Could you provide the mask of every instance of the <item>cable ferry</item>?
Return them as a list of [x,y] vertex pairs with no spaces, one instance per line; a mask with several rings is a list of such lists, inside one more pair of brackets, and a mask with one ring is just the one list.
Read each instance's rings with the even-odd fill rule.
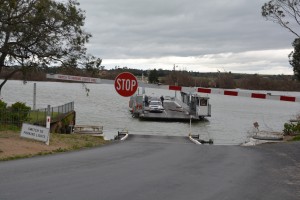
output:
[[131,97],[129,103],[129,108],[131,113],[133,117],[136,117],[142,120],[167,121],[195,121],[202,120],[206,117],[211,117],[211,106],[209,103],[209,97],[200,96],[196,93],[188,92],[190,93],[182,92],[181,90],[179,98],[175,94],[175,97],[165,96],[160,97],[148,96],[145,94],[136,94]]

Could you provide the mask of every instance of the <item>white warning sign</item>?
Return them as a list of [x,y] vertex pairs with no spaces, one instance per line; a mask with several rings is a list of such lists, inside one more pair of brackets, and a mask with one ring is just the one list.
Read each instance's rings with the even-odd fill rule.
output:
[[37,126],[29,124],[23,123],[22,126],[22,128],[20,136],[26,138],[32,139],[45,142],[48,140],[49,134],[49,129],[44,127]]

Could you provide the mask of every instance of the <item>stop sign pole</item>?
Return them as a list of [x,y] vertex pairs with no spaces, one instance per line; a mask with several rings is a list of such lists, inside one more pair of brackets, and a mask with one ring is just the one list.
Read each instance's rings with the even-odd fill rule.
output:
[[132,74],[128,72],[124,72],[120,74],[116,77],[114,84],[116,92],[119,94],[124,97],[128,97],[133,95],[136,91],[138,87],[138,82],[136,77]]

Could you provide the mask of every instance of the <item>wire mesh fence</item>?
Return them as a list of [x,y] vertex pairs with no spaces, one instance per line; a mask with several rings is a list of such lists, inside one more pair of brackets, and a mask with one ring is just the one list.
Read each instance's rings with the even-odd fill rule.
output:
[[[45,125],[48,112],[48,108],[42,108],[44,109],[28,110],[16,110],[12,111],[8,109],[0,109],[0,128],[2,128],[8,126],[12,126],[21,127],[22,123],[26,123],[38,125]],[[55,121],[59,119],[63,115],[72,111],[74,111],[74,102],[70,102],[63,105],[54,107],[50,107],[49,114],[51,117],[51,121]]]

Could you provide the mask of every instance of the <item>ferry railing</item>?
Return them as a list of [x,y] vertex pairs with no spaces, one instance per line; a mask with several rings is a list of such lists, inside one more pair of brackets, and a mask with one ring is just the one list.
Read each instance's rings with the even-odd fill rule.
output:
[[[55,121],[61,117],[63,115],[72,111],[74,111],[74,102],[68,102],[70,103],[66,103],[66,104],[54,107],[50,107],[50,113],[51,121]],[[37,109],[32,111],[31,114],[33,114],[33,117],[36,117],[36,123],[40,122],[41,120],[39,119],[43,118],[42,122],[43,124],[47,116],[47,108],[43,108],[41,109]]]

